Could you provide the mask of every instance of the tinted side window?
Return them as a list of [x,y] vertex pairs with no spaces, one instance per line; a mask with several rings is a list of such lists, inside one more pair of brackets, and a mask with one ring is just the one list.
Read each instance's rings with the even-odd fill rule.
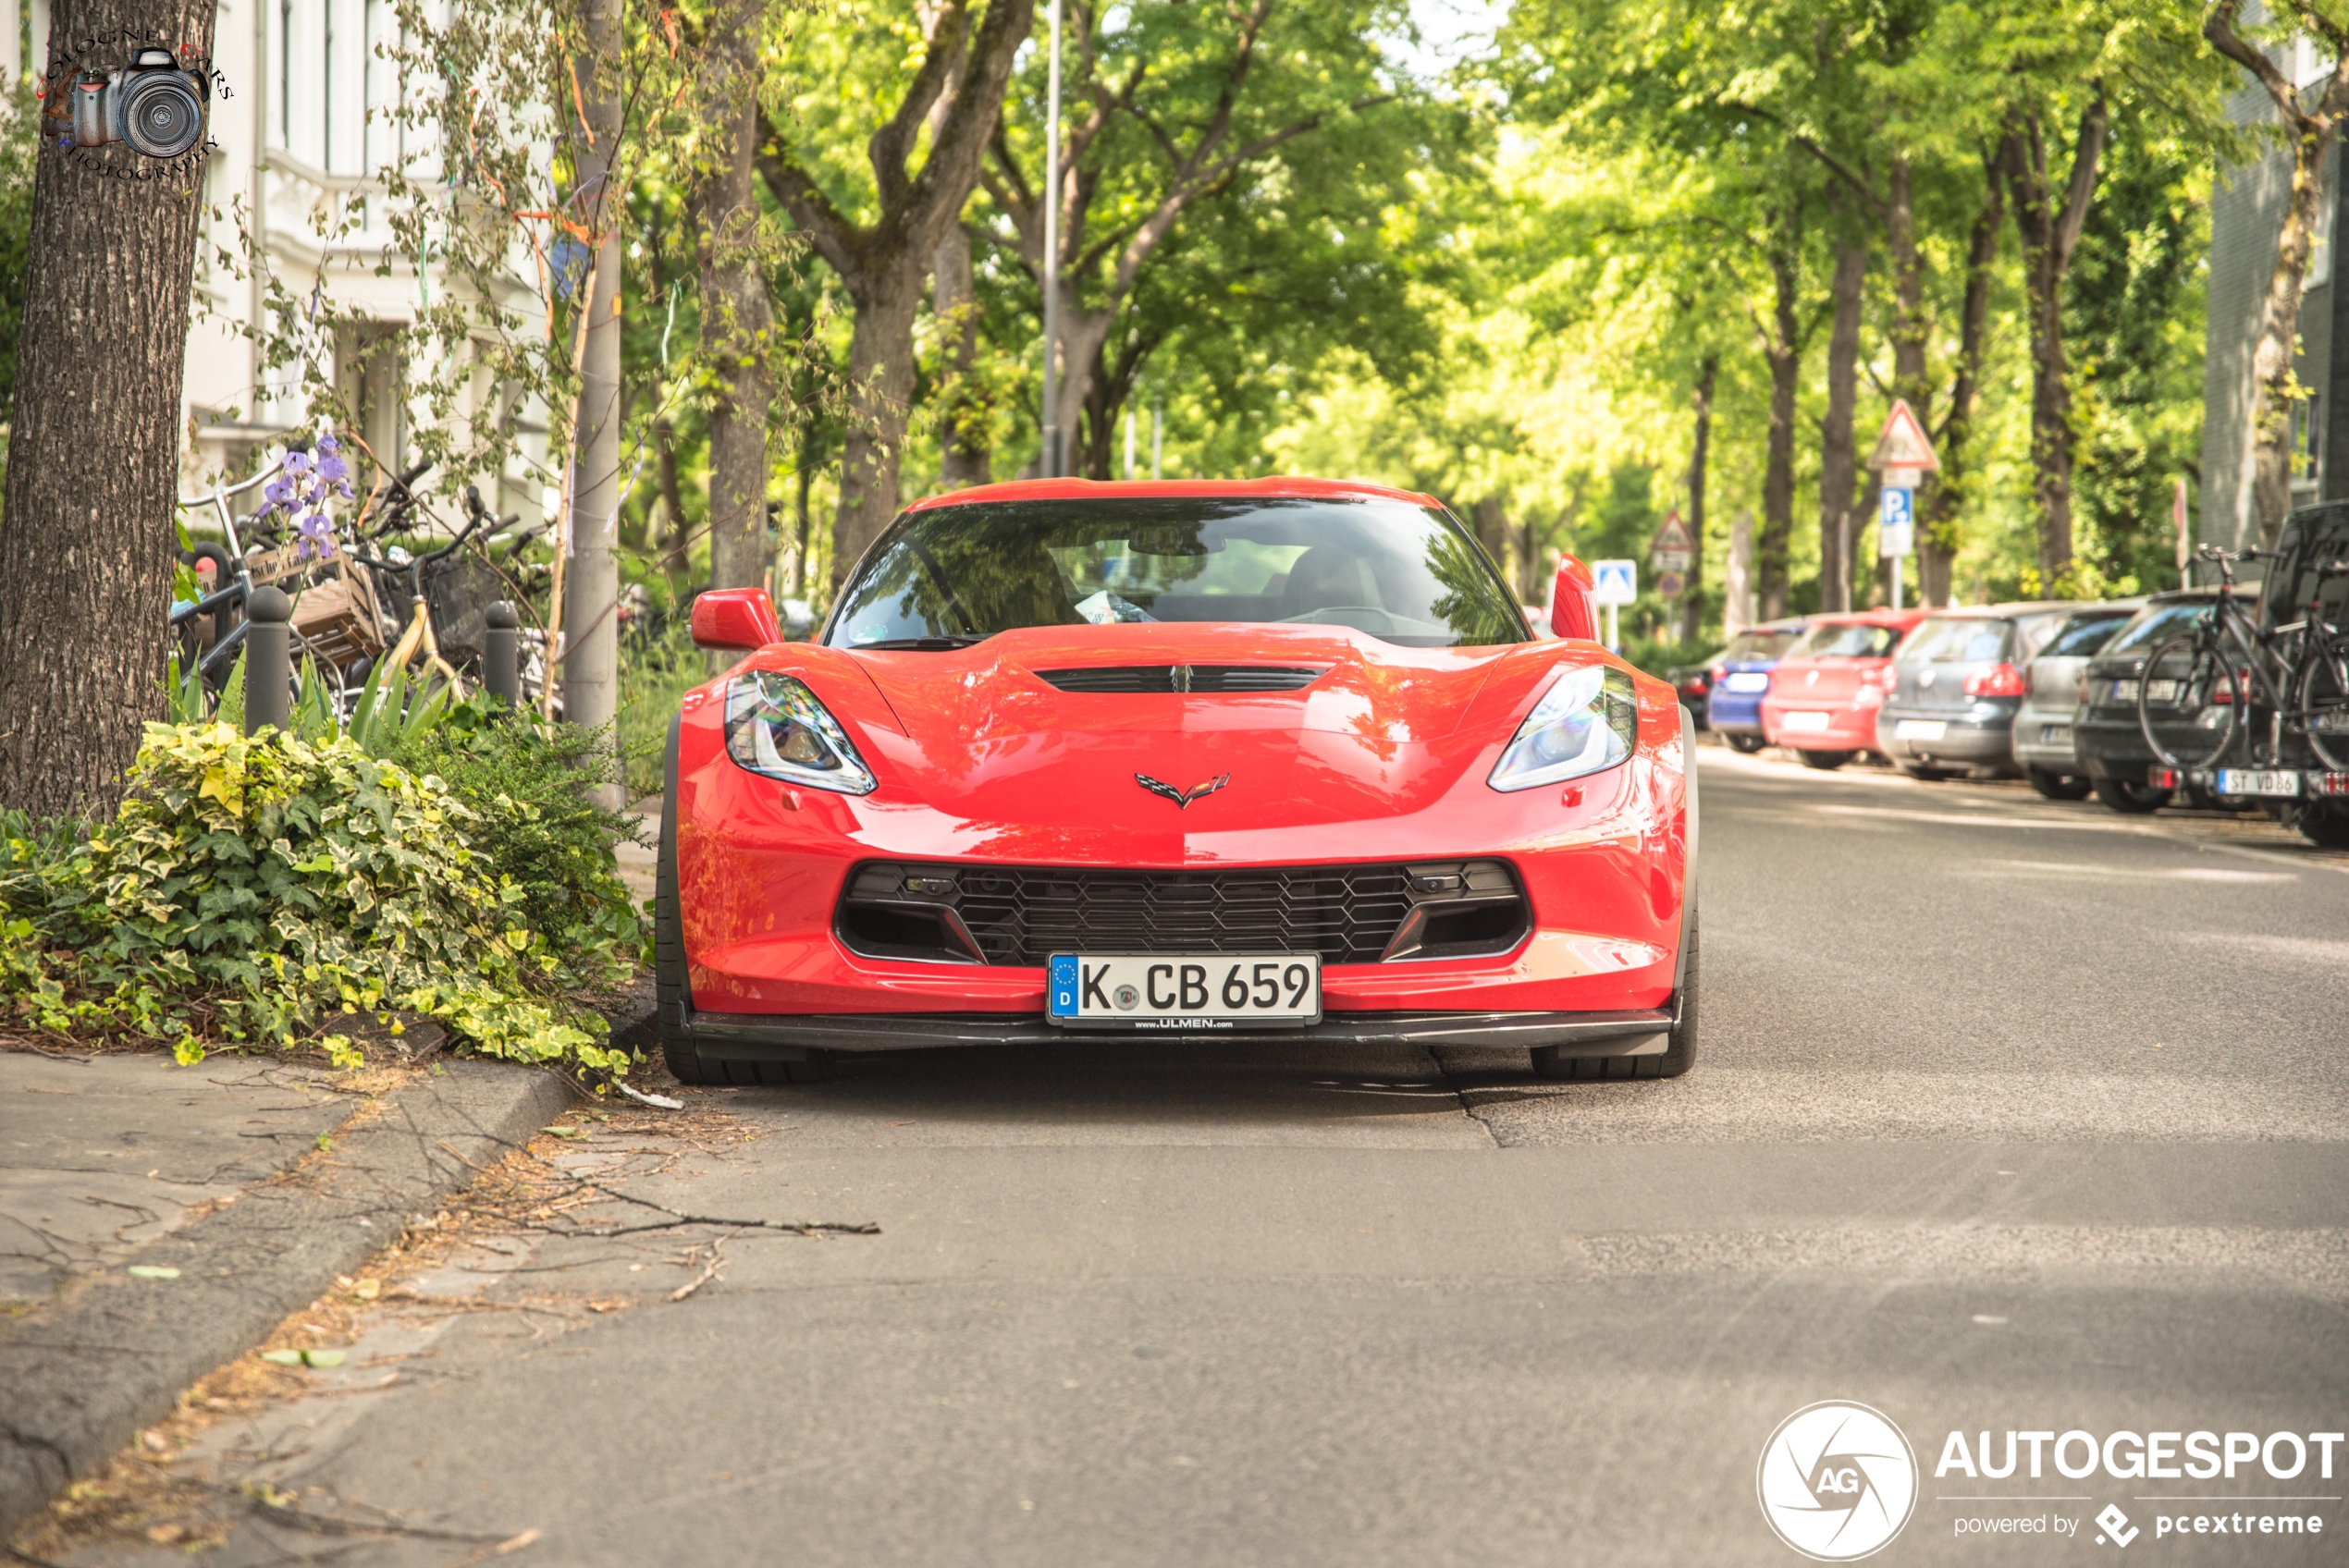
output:
[[2189,602],[2167,604],[2144,613],[2101,652],[2118,653],[2142,647],[2208,619],[2211,610],[2210,602]]

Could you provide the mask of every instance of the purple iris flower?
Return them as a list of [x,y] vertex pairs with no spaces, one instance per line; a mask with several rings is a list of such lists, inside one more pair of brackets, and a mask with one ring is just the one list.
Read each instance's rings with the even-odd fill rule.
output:
[[300,539],[298,553],[301,558],[308,558],[314,555],[321,558],[331,557],[336,552],[332,521],[322,512],[312,511],[300,518],[296,525]]
[[286,473],[297,475],[309,472],[312,465],[312,459],[309,453],[298,449],[287,453],[283,462]]
[[344,460],[328,450],[319,459],[316,466],[317,474],[324,481],[330,483],[343,480],[349,472]]

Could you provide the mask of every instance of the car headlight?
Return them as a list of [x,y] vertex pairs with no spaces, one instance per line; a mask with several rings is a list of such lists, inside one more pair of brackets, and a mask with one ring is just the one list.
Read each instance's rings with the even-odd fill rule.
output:
[[1636,696],[1630,677],[1615,668],[1601,666],[1570,669],[1558,679],[1521,725],[1488,779],[1494,789],[1509,791],[1539,787],[1595,773],[1625,762],[1637,743],[1638,724]]
[[726,687],[725,727],[727,752],[735,763],[750,772],[800,785],[859,796],[873,791],[878,782],[839,723],[804,682],[785,674],[755,670],[736,677]]

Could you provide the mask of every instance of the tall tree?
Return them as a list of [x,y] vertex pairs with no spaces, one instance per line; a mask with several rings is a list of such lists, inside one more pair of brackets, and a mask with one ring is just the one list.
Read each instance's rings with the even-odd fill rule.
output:
[[2204,33],[2218,51],[2247,71],[2264,88],[2282,122],[2292,163],[2291,183],[2253,350],[2253,402],[2244,431],[2255,517],[2262,545],[2273,546],[2291,507],[2291,410],[2302,395],[2294,375],[2303,282],[2315,240],[2323,178],[2349,102],[2349,26],[2308,0],[2270,0],[2270,12],[2320,42],[2331,61],[2330,70],[2307,90],[2297,85],[2256,42],[2245,39],[2239,26],[2243,0],[2219,0],[2205,16]]
[[2022,247],[2033,378],[2032,453],[2038,522],[2038,568],[2046,591],[2053,592],[2071,567],[2073,554],[2072,401],[2062,320],[2065,277],[2096,189],[2111,108],[2100,84],[2091,84],[2068,149],[2053,137],[2052,114],[2035,105],[2016,109],[2004,142],[2006,180]]
[[[159,717],[173,567],[181,388],[194,261],[203,220],[201,155],[158,178],[159,165],[121,145],[68,151],[46,134],[35,174],[4,506],[0,513],[0,802],[41,815],[110,812],[147,720]],[[63,106],[68,73],[81,65],[111,69],[124,59],[69,54],[80,40],[152,34],[209,56],[216,7],[212,0],[55,0],[51,13],[48,104]]]
[[[871,178],[869,222],[852,218],[861,201],[830,194],[819,176],[835,172],[769,117],[757,160],[761,177],[822,259],[837,272],[855,309],[848,371],[848,419],[842,462],[832,572],[837,581],[896,512],[908,407],[915,386],[914,325],[940,242],[975,188],[986,145],[995,128],[1015,54],[1031,31],[1034,0],[989,0],[975,27],[967,0],[941,0],[929,18],[918,60],[894,114],[872,132],[866,146]],[[921,135],[941,99],[952,99],[928,136]]]
[[703,145],[696,150],[692,206],[698,231],[701,349],[716,382],[708,415],[709,469],[710,587],[756,586],[765,580],[769,407],[777,390],[772,364],[774,316],[761,263],[756,156],[759,139],[760,30],[766,0],[719,0],[707,21],[700,81]]
[[1008,230],[997,238],[1039,282],[1045,270],[1045,207],[1054,203],[1062,294],[1054,350],[1061,372],[1052,423],[1072,436],[1085,429],[1088,464],[1106,478],[1111,426],[1124,396],[1101,396],[1116,374],[1110,340],[1143,274],[1195,204],[1268,172],[1272,153],[1345,113],[1362,111],[1393,96],[1375,86],[1384,62],[1369,33],[1386,9],[1383,3],[1276,6],[1273,0],[1214,8],[1162,0],[1104,7],[1087,0],[1068,0],[1074,58],[1067,62],[1064,92],[1078,109],[1067,133],[1058,191],[1046,191],[1028,165],[1040,161],[1041,149],[1027,137],[1026,154],[1000,124],[982,178]]

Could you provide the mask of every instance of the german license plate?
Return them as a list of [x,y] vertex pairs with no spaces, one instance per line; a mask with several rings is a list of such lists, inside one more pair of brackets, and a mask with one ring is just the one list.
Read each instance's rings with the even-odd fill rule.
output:
[[2146,699],[2148,703],[2174,705],[2180,699],[2185,682],[2171,679],[2154,679],[2146,681]]
[[2286,797],[2300,795],[2300,779],[2297,772],[2290,770],[2263,770],[2223,768],[2217,773],[2217,790],[2221,794],[2242,796]]
[[1947,721],[1905,719],[1895,722],[1895,739],[1937,741],[1946,738]]
[[1222,1030],[1306,1025],[1322,1019],[1319,954],[1176,956],[1053,954],[1048,966],[1048,1018],[1055,1024],[1136,1029]]
[[1778,727],[1783,732],[1793,733],[1821,732],[1828,729],[1830,720],[1828,713],[1814,711],[1789,711],[1781,717]]
[[2049,724],[2042,727],[2041,741],[2043,744],[2067,745],[2072,741],[2072,733],[2071,725]]
[[2109,699],[2114,704],[2133,704],[2136,701],[2138,692],[2138,681],[2134,680],[2118,680],[2110,683]]

